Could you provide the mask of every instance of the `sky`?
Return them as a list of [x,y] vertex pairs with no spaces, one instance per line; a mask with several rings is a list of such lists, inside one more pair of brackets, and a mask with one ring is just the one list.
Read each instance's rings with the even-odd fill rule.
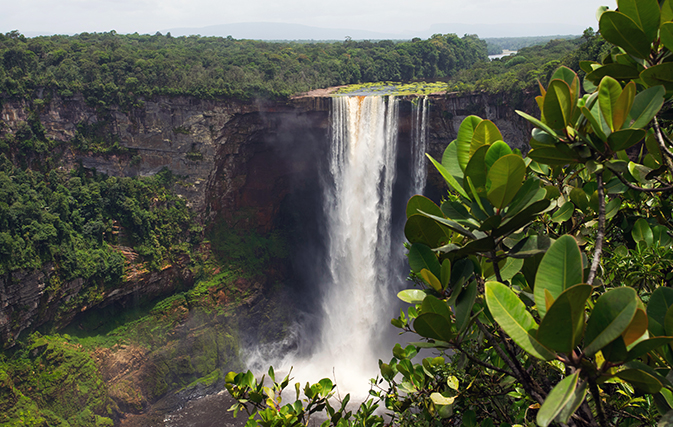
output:
[[[575,34],[577,28],[597,27],[595,11],[602,4],[615,9],[615,0],[12,0],[5,0],[0,15],[0,33],[17,30],[26,35],[44,34],[72,34],[84,32],[106,32],[112,30],[122,34],[130,33],[153,34],[159,31],[164,32],[173,28],[198,28],[216,25],[250,22],[270,22],[309,25],[315,27],[364,30],[405,35],[416,33],[420,35],[434,24],[456,23],[489,26],[506,23],[513,28],[519,27],[519,32],[544,32],[546,27],[555,29],[551,34],[525,34],[530,35],[566,34],[557,30],[560,23],[572,30],[566,33]],[[528,30],[522,24],[543,24]]]

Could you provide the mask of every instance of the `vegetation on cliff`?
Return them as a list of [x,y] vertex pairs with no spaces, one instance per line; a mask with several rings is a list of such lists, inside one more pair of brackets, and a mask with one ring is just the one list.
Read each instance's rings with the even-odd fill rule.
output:
[[[106,118],[110,107],[131,108],[153,95],[191,95],[203,98],[224,97],[283,97],[317,87],[382,80],[451,79],[461,89],[517,90],[550,73],[560,55],[576,51],[579,42],[551,42],[543,48],[523,50],[517,63],[485,63],[485,44],[475,37],[440,36],[408,42],[272,43],[218,38],[123,35],[113,33],[27,38],[13,32],[0,37],[0,92],[3,97],[27,99],[33,114],[15,133],[4,131],[0,144],[0,275],[9,280],[18,270],[51,270],[46,295],[57,297],[50,304],[57,304],[65,283],[84,278],[84,288],[57,308],[61,314],[73,313],[100,303],[103,294],[126,282],[130,272],[155,272],[183,258],[196,279],[194,287],[164,299],[121,310],[112,306],[78,316],[66,335],[55,335],[51,324],[38,333],[26,337],[0,359],[0,423],[35,425],[106,425],[121,412],[139,412],[168,392],[186,387],[222,381],[221,368],[241,369],[235,356],[239,345],[238,326],[230,314],[233,306],[257,306],[256,298],[276,285],[263,271],[291,252],[281,234],[247,233],[228,224],[216,224],[205,236],[192,211],[170,189],[179,179],[166,170],[152,177],[116,178],[81,168],[63,170],[58,155],[67,150],[135,157],[107,133]],[[100,108],[97,125],[78,124],[74,139],[67,142],[48,140],[38,115],[53,93],[66,97],[81,93],[89,104]],[[137,351],[145,361],[139,377],[126,377],[114,383],[104,375],[109,355]],[[252,312],[269,321],[263,339],[273,340],[283,333],[283,312],[277,300]],[[410,358],[412,351],[396,352],[400,358]],[[72,410],[73,401],[84,409],[77,413]],[[61,389],[55,386],[59,380],[68,386]],[[474,71],[459,74],[476,63]],[[448,368],[435,367],[443,375]]]
[[4,275],[20,269],[38,269],[49,263],[53,263],[61,281],[83,278],[109,287],[119,283],[124,273],[125,258],[121,253],[122,247],[128,247],[138,254],[149,270],[157,270],[165,263],[182,253],[189,252],[201,235],[193,222],[194,213],[186,206],[185,200],[178,197],[169,189],[175,179],[167,170],[151,177],[122,178],[112,177],[81,169],[70,171],[55,169],[43,172],[19,167],[10,162],[4,154],[0,154],[0,274]]
[[245,99],[252,97],[283,97],[317,88],[346,84],[387,80],[433,79],[448,77],[480,60],[486,60],[486,43],[475,36],[436,35],[427,40],[414,39],[410,42],[381,41],[377,42],[347,40],[342,43],[275,43],[214,37],[172,37],[168,35],[120,35],[116,32],[28,38],[13,32],[0,37],[0,95],[33,99],[41,96],[43,88],[67,96],[81,92],[92,105],[133,105],[139,97],[158,95],[191,95],[203,98],[230,97]]

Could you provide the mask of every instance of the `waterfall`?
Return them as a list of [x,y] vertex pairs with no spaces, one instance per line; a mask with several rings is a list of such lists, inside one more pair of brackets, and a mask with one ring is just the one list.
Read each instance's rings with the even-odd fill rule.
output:
[[327,290],[323,303],[325,316],[319,352],[335,369],[337,380],[348,386],[353,382],[376,376],[378,358],[384,356],[376,353],[380,330],[389,323],[385,311],[389,294],[385,288],[389,282],[387,261],[390,257],[391,243],[391,209],[397,147],[397,132],[398,100],[394,97],[363,96],[359,97],[337,97],[333,99],[331,127],[331,143],[330,174],[333,185],[326,190],[325,204],[329,239],[328,253],[329,267]]
[[[285,341],[259,350],[253,357],[256,366],[262,369],[270,363],[286,372],[292,367],[294,380],[303,384],[327,377],[336,381],[341,395],[351,393],[355,399],[366,399],[368,379],[378,376],[378,359],[390,359],[390,341],[398,332],[390,326],[390,319],[395,315],[396,293],[402,285],[406,273],[403,246],[404,236],[402,231],[404,204],[411,194],[422,191],[425,184],[425,147],[427,139],[427,98],[420,98],[413,109],[410,153],[398,155],[399,99],[393,95],[333,96],[330,117],[330,147],[329,158],[323,171],[323,205],[324,231],[327,239],[321,273],[313,285],[321,291],[320,306],[294,325]],[[408,162],[410,174],[396,184],[396,162]],[[280,360],[268,356],[275,353]],[[316,338],[313,333],[314,329],[319,329]],[[398,225],[393,227],[394,215]]]
[[427,175],[426,159],[425,154],[427,150],[427,143],[428,131],[427,126],[429,113],[428,100],[427,96],[423,96],[412,103],[412,148],[411,152],[412,158],[413,190],[413,194],[422,194],[425,187]]

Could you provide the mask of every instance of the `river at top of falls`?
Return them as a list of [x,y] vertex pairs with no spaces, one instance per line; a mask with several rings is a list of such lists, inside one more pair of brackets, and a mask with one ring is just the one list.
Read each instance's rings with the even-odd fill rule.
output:
[[[391,356],[389,344],[397,332],[389,323],[398,306],[395,295],[403,285],[407,271],[403,249],[403,229],[393,229],[394,208],[403,213],[405,207],[393,204],[399,157],[408,162],[409,183],[403,186],[405,194],[399,200],[407,200],[414,192],[421,192],[425,185],[425,154],[427,139],[427,97],[419,98],[412,106],[410,153],[405,155],[398,154],[399,99],[394,96],[338,96],[332,98],[330,118],[330,157],[323,177],[324,225],[327,238],[325,267],[321,279],[320,330],[309,355],[290,354],[278,355],[281,359],[261,361],[287,372],[292,367],[293,382],[316,382],[323,378],[331,378],[338,386],[340,394],[351,393],[355,399],[365,399],[369,390],[369,379],[378,376],[378,359],[388,360]],[[297,324],[293,340],[302,340],[302,326]]]

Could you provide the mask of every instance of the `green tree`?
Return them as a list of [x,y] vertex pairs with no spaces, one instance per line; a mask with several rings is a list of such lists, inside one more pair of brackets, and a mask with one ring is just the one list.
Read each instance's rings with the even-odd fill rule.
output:
[[[673,226],[670,197],[673,187],[673,142],[662,116],[673,93],[673,9],[669,0],[619,0],[617,11],[601,10],[599,32],[615,47],[601,62],[582,62],[584,82],[569,68],[559,67],[536,99],[541,117],[517,112],[534,125],[528,156],[511,150],[494,123],[472,115],[462,122],[456,140],[449,144],[440,161],[430,158],[450,189],[440,206],[419,195],[408,200],[405,234],[409,243],[409,263],[417,288],[404,290],[398,296],[410,306],[392,324],[422,339],[404,348],[396,345],[389,363],[380,363],[381,375],[388,385],[377,396],[398,424],[487,426],[568,424],[573,426],[650,425],[667,425],[673,417],[673,386],[670,381],[673,364],[673,292],[669,285]],[[240,376],[228,376],[229,387],[236,387],[239,408],[253,403],[269,410],[269,404],[252,398],[253,380],[243,385]],[[440,356],[412,362],[420,347],[437,349]],[[296,425],[272,410],[269,425]],[[629,262],[629,253],[645,262],[637,267]],[[345,425],[347,421],[330,419],[325,424]],[[253,413],[248,424],[257,425]]]

